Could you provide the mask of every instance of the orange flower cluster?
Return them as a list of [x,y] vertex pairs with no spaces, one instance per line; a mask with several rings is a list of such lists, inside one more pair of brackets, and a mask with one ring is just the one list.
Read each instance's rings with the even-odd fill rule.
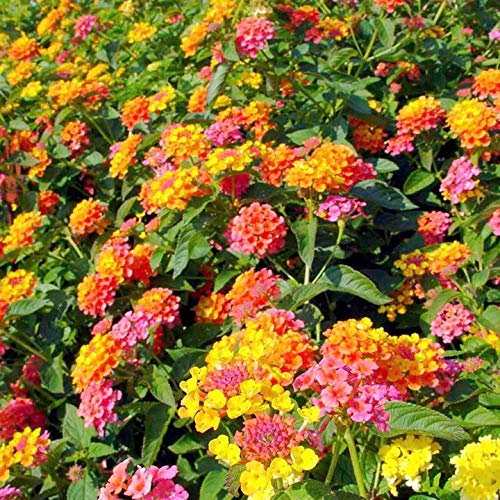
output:
[[9,228],[9,232],[0,242],[0,255],[2,252],[6,253],[26,247],[34,244],[35,241],[34,236],[35,231],[42,226],[44,217],[41,214],[33,212],[28,212],[17,215]]
[[204,433],[211,428],[217,429],[222,418],[236,419],[244,415],[256,415],[267,411],[272,408],[281,412],[291,411],[295,405],[290,396],[290,392],[282,388],[292,383],[296,373],[312,365],[315,349],[308,335],[300,332],[304,324],[295,318],[292,312],[272,309],[259,314],[253,319],[247,322],[244,329],[222,339],[214,344],[206,357],[206,365],[201,368],[194,367],[190,370],[191,378],[181,384],[181,388],[187,395],[182,399],[179,414],[182,418],[194,418],[197,430]]
[[77,392],[81,392],[92,383],[98,384],[106,378],[118,365],[123,353],[118,341],[109,333],[102,334],[98,333],[91,339],[90,343],[82,346],[76,359],[74,367],[71,374],[72,380]]
[[43,143],[39,143],[29,152],[38,162],[34,165],[31,166],[28,172],[28,176],[31,180],[36,177],[43,177],[46,169],[52,162],[52,161],[48,156],[47,152]]
[[175,124],[166,128],[162,134],[160,144],[167,155],[172,158],[173,162],[178,165],[187,160],[196,158],[205,159],[210,149],[208,141],[201,126],[193,124]]
[[124,239],[114,238],[107,241],[100,251],[96,261],[96,272],[104,278],[114,281],[118,284],[122,283],[132,275],[131,264],[132,266],[132,258],[129,246]]
[[179,312],[180,298],[174,295],[170,289],[166,288],[154,288],[145,291],[133,310],[150,323],[164,325],[170,328],[174,326],[180,321]]
[[272,300],[276,300],[280,295],[280,290],[278,284],[280,278],[268,269],[262,269],[258,271],[251,269],[238,276],[225,298],[227,302],[228,311],[228,315],[235,320],[239,326],[247,319],[254,316],[257,312],[272,306]]
[[114,277],[104,277],[99,274],[87,276],[79,283],[77,289],[77,296],[78,306],[81,311],[94,317],[100,316],[104,315],[107,308],[113,304],[115,295],[119,285],[118,280]]
[[10,304],[17,301],[30,296],[37,282],[37,279],[34,273],[21,269],[14,271],[9,271],[0,281],[0,322],[4,317],[7,309]]
[[279,187],[282,183],[285,175],[292,167],[295,161],[298,159],[293,148],[285,144],[280,144],[276,147],[267,147],[262,154],[262,161],[259,166],[259,169],[263,180],[267,183],[276,187]]
[[208,88],[203,86],[196,89],[191,96],[189,100],[187,108],[190,113],[202,113],[205,111]]
[[377,366],[376,371],[370,374],[370,378],[373,382],[381,384],[388,383],[394,386],[401,395],[407,396],[409,390],[417,391],[424,387],[437,388],[440,382],[439,373],[447,368],[443,357],[444,351],[437,343],[433,343],[430,339],[420,337],[416,334],[409,335],[391,336],[382,328],[374,328],[371,320],[367,318],[359,320],[352,319],[338,322],[323,334],[327,337],[321,353],[342,361],[343,365],[350,366],[358,365],[362,361],[373,361]]
[[45,190],[47,191],[42,191],[38,194],[37,205],[38,203],[38,208],[41,214],[44,215],[52,214],[55,210],[56,206],[60,201],[59,195],[51,190]]
[[102,234],[109,223],[105,218],[107,207],[101,202],[92,198],[83,200],[75,206],[69,218],[69,227],[73,233],[79,236],[85,236],[95,232]]
[[475,99],[461,101],[455,104],[449,113],[447,122],[453,134],[460,139],[463,148],[471,150],[480,147],[488,147],[491,143],[490,130],[498,124],[498,113],[492,108],[485,103]]
[[126,139],[115,144],[110,149],[111,152],[110,157],[110,173],[112,177],[116,177],[122,180],[126,175],[130,166],[137,162],[135,155],[138,147],[142,140],[142,135],[138,134],[131,134]]
[[310,188],[319,193],[326,191],[333,192],[347,192],[357,183],[363,180],[376,177],[376,172],[371,165],[358,158],[350,148],[342,144],[335,144],[327,140],[322,143],[306,158],[297,159],[285,175],[285,182],[291,186],[306,189]]
[[482,100],[489,98],[496,99],[500,97],[500,69],[488,69],[481,72],[474,78],[473,89],[473,94]]
[[28,468],[34,468],[44,461],[49,449],[50,443],[49,435],[46,431],[42,433],[40,428],[33,430],[28,426],[21,432],[16,432],[11,440],[0,445],[0,483],[7,481],[10,475],[10,469],[14,466],[18,464]]
[[195,319],[196,323],[206,323],[223,324],[227,316],[227,302],[224,294],[212,292],[210,294],[201,296],[198,304],[194,307]]
[[149,123],[149,109],[150,103],[149,99],[143,96],[138,96],[131,100],[125,102],[121,111],[121,121],[130,133],[139,122]]
[[62,143],[66,143],[72,154],[72,158],[82,153],[90,142],[90,140],[87,135],[90,131],[86,124],[79,120],[73,120],[66,124],[61,132],[61,139]]
[[349,117],[349,123],[353,129],[352,136],[353,134],[353,142],[356,150],[364,150],[374,154],[378,153],[384,149],[385,145],[385,140],[388,135],[383,126],[370,124],[362,120],[353,117]]
[[26,35],[22,35],[22,36],[13,41],[9,47],[7,52],[12,61],[28,60],[38,55],[40,50],[38,43],[32,38],[27,37]]
[[467,245],[455,241],[450,243],[441,243],[436,249],[426,252],[418,249],[408,254],[404,254],[394,264],[394,268],[402,272],[405,279],[398,289],[390,294],[394,301],[379,308],[379,313],[385,313],[390,321],[395,321],[397,314],[406,314],[407,306],[414,303],[415,299],[424,299],[426,294],[421,285],[422,278],[427,274],[435,276],[443,287],[450,288],[452,284],[449,279],[467,259],[471,253]]

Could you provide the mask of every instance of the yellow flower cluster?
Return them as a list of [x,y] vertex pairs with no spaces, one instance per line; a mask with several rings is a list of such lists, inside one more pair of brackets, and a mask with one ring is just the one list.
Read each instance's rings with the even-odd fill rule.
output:
[[34,430],[27,426],[22,432],[16,432],[13,436],[11,440],[5,443],[0,446],[0,483],[7,481],[10,475],[10,469],[15,465],[19,464],[25,467],[30,467],[36,465],[36,458],[43,458],[39,455],[45,451],[51,443],[45,432],[42,436],[40,427]]
[[493,439],[491,436],[484,436],[479,438],[479,442],[467,444],[460,453],[449,461],[455,466],[455,473],[451,479],[452,488],[456,490],[461,490],[461,499],[466,500],[497,500],[500,492],[499,472],[500,470],[500,438]]
[[266,149],[260,142],[247,141],[243,144],[232,149],[226,148],[217,148],[208,155],[205,165],[206,169],[211,175],[215,175],[221,172],[230,171],[241,172],[248,168],[253,161]]
[[407,435],[406,437],[393,440],[390,444],[382,446],[379,453],[381,457],[382,463],[381,473],[388,483],[392,495],[397,496],[397,486],[404,481],[406,485],[410,487],[415,491],[420,491],[421,474],[432,468],[432,463],[433,455],[439,453],[441,446],[430,437],[424,436]]
[[128,34],[128,43],[133,44],[131,43],[140,42],[150,39],[157,31],[156,27],[145,22],[134,23],[132,28]]
[[3,318],[7,309],[10,304],[19,300],[30,296],[37,282],[37,279],[34,273],[21,269],[14,271],[9,271],[6,276],[0,280],[0,322]]

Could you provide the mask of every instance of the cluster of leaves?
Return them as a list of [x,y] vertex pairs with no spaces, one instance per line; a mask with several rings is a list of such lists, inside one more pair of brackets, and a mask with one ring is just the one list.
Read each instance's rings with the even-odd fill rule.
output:
[[[34,273],[37,283],[31,293],[13,297],[0,289],[0,383],[0,412],[21,393],[45,414],[52,442],[47,460],[34,469],[11,469],[8,483],[30,498],[95,499],[113,465],[130,456],[140,465],[177,464],[179,481],[194,498],[220,499],[238,495],[239,480],[206,451],[213,432],[201,434],[176,413],[183,395],[180,385],[193,366],[201,366],[213,343],[238,328],[233,315],[204,319],[195,311],[200,298],[215,293],[225,294],[246,270],[268,268],[281,277],[279,294],[267,305],[294,312],[318,346],[323,342],[320,333],[339,321],[366,316],[395,336],[414,333],[434,339],[432,325],[447,304],[461,304],[472,314],[474,329],[444,344],[446,357],[464,366],[451,389],[439,399],[424,390],[414,395],[414,403],[388,402],[390,432],[382,432],[371,425],[353,424],[363,477],[358,478],[343,444],[336,469],[328,472],[335,426],[324,427],[325,456],[306,479],[276,494],[276,499],[349,498],[364,494],[359,480],[372,495],[389,496],[388,484],[381,477],[380,446],[391,437],[408,434],[429,435],[441,441],[443,450],[422,482],[425,493],[440,498],[459,498],[448,482],[454,471],[448,460],[467,443],[487,434],[500,439],[499,335],[498,200],[500,84],[479,100],[494,114],[493,125],[478,124],[483,142],[470,148],[450,124],[450,113],[460,101],[473,100],[477,75],[500,66],[500,35],[495,1],[380,0],[287,2],[261,1],[50,1],[12,3],[0,22],[0,151],[1,280],[20,269]],[[118,422],[110,422],[102,436],[76,414],[80,401],[70,378],[81,347],[90,343],[97,317],[118,320],[151,288],[169,288],[180,300],[180,321],[150,335],[136,354],[140,362],[120,363],[113,382],[123,395],[117,404]],[[114,299],[94,315],[77,298],[79,284],[94,273],[103,248],[121,230],[131,246],[150,245],[148,279],[127,280],[114,288]],[[348,188],[335,190],[293,183],[285,174],[294,161],[307,160],[319,143],[346,146],[356,159],[373,165],[375,174]],[[251,204],[269,205],[289,229],[277,251],[262,254],[235,248],[227,234],[230,221]],[[460,242],[467,250],[463,260],[442,276],[423,271],[411,290],[414,298],[397,311],[408,276],[393,264],[415,251],[439,251],[439,242]],[[387,141],[401,135],[399,110],[422,96],[435,98],[445,116],[412,136],[413,148],[393,155]],[[158,206],[145,203],[145,186],[166,171],[196,169],[192,196],[180,181]],[[443,182],[452,163],[462,156],[481,169],[460,201],[443,195]],[[98,234],[79,234],[70,220],[76,206],[90,198],[101,201],[107,213]],[[240,21],[250,18],[270,19],[274,31],[261,46],[247,34],[258,52],[248,54],[236,31]],[[316,214],[330,193],[363,202],[363,217],[344,214],[332,222]],[[282,145],[296,156],[273,183],[265,174],[264,155]],[[210,144],[204,132],[225,117],[235,119],[238,140]],[[419,220],[435,210],[450,215],[441,240],[428,241]],[[246,145],[249,158],[228,166],[207,166],[216,146],[227,151]],[[165,146],[167,131],[190,125],[202,131],[200,139]],[[151,104],[155,95],[162,104],[136,119],[126,104],[141,96]],[[22,225],[12,243],[16,218],[23,213],[44,214],[35,232]],[[135,148],[126,152],[118,173],[110,167],[121,145],[134,134],[141,136]],[[77,121],[86,127],[68,140],[68,124]],[[35,360],[39,376],[26,377],[28,360]],[[56,195],[53,207],[44,205],[44,192]],[[159,166],[152,161],[154,147],[164,153]],[[240,175],[248,185],[239,193]],[[165,180],[160,193],[172,188]],[[303,12],[300,23],[291,13]]]

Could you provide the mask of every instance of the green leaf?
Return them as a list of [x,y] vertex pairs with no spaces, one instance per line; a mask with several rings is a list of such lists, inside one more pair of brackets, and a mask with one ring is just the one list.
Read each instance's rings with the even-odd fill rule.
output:
[[152,379],[149,385],[152,395],[159,401],[171,407],[176,407],[176,403],[171,386],[170,385],[166,373],[161,370],[156,366],[154,366],[153,369]]
[[227,270],[222,270],[222,272],[215,278],[214,285],[214,292],[218,292],[221,289],[234,277],[239,275],[240,273],[239,271],[235,270],[225,269]]
[[204,323],[199,323],[187,328],[183,333],[183,342],[185,346],[192,347],[196,347],[201,346],[216,338],[221,331],[221,326],[216,324]]
[[91,443],[88,452],[88,458],[98,458],[111,455],[117,452],[112,446],[102,443]]
[[377,206],[395,210],[409,210],[418,208],[415,204],[410,201],[402,192],[380,180],[367,180],[359,183],[351,189],[351,194],[367,201]]
[[15,130],[30,130],[30,128],[28,124],[20,118],[12,119],[9,123],[9,128]]
[[217,65],[213,71],[211,79],[208,86],[207,93],[206,101],[207,107],[211,108],[210,107],[221,92],[226,78],[229,72],[233,65],[227,61]]
[[199,435],[193,432],[182,435],[176,442],[168,447],[170,451],[178,455],[189,453],[206,447],[201,441]]
[[500,410],[487,409],[481,406],[479,406],[473,410],[466,415],[464,419],[461,423],[464,427],[471,427],[496,426],[500,426]]
[[315,283],[313,284],[302,285],[294,288],[289,292],[283,295],[283,296],[279,302],[279,307],[285,309],[296,309],[316,296],[326,291],[330,290],[330,286],[325,283]]
[[318,135],[321,129],[317,126],[311,128],[303,129],[291,132],[285,135],[295,144],[299,146],[303,145],[306,140],[310,138]]
[[[319,499],[332,500],[343,498],[334,495],[329,487],[317,480],[307,480],[302,482],[294,484],[284,491],[279,493],[272,498],[275,500],[315,500]],[[347,498],[358,498],[355,496],[350,496]]]
[[145,430],[141,456],[145,467],[150,467],[156,459],[164,438],[166,432],[175,412],[173,408],[167,406],[161,403],[154,403],[146,414],[145,423]]
[[390,429],[387,433],[383,433],[384,436],[395,436],[409,433],[427,435],[446,440],[455,441],[468,440],[470,437],[459,424],[442,414],[434,410],[409,403],[392,401],[386,404],[386,409],[390,415],[389,424]]
[[370,164],[371,162],[378,173],[389,173],[394,172],[399,170],[399,166],[394,162],[384,158],[380,158],[374,159],[370,158],[367,160]]
[[117,223],[123,222],[130,212],[135,203],[137,199],[137,195],[124,201],[120,206],[117,211]]
[[168,266],[167,271],[173,271],[173,277],[174,279],[180,275],[187,266],[189,261],[189,250],[190,242],[191,238],[195,235],[195,230],[191,227],[186,227],[182,232],[180,236],[178,241],[177,246],[171,258]]
[[375,305],[383,305],[393,300],[381,292],[380,292],[376,286],[368,277],[348,266],[344,265],[329,267],[325,272],[323,276],[319,279],[317,284],[327,284],[330,290],[339,292],[348,293],[359,297]]
[[226,486],[229,493],[234,497],[239,497],[240,476],[245,469],[245,466],[242,464],[238,464],[229,468],[227,475]]
[[7,318],[17,317],[22,316],[26,316],[36,312],[52,302],[46,299],[39,299],[29,298],[27,299],[22,299],[9,305],[6,315]]
[[388,19],[375,19],[375,24],[379,37],[379,39],[383,46],[389,48],[394,45],[395,37],[394,33],[395,29],[395,24],[392,20]]
[[309,220],[301,220],[294,222],[291,226],[291,228],[296,237],[298,245],[298,253],[302,260],[306,265],[311,266],[314,259],[315,247],[315,243],[318,223],[316,218]]
[[206,476],[201,486],[200,491],[200,498],[204,500],[217,500],[218,493],[224,489],[226,481],[227,473],[226,469],[220,469],[218,470],[210,471]]
[[52,362],[46,365],[40,370],[41,384],[42,387],[50,391],[51,393],[60,394],[64,393],[64,370],[65,368],[63,358],[63,353],[60,353],[57,357],[53,358]]
[[95,500],[98,495],[98,486],[87,471],[85,471],[83,478],[80,480],[70,484],[68,488],[66,496],[67,500]]
[[497,333],[500,333],[500,308],[495,305],[489,305],[486,309],[481,315],[478,319],[481,324],[487,328],[492,330]]
[[420,169],[416,169],[408,176],[403,186],[403,190],[406,195],[411,195],[420,191],[428,187],[434,183],[435,177],[433,173]]
[[150,266],[153,271],[157,269],[160,265],[164,256],[166,253],[166,249],[161,247],[159,247],[154,250],[151,256],[150,261]]
[[91,438],[96,436],[97,434],[93,428],[85,427],[83,418],[77,416],[77,407],[66,403],[65,410],[65,415],[63,420],[62,429],[63,437],[68,438],[70,442],[80,449],[86,449],[90,444]]

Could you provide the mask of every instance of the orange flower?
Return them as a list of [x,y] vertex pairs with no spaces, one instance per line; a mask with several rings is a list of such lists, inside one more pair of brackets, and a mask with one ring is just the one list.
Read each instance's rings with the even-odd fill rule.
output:
[[129,167],[137,162],[135,155],[138,147],[142,140],[142,134],[131,134],[123,141],[121,141],[111,146],[110,151],[110,173],[112,177],[117,177],[118,179],[122,179],[126,176]]
[[200,87],[194,91],[189,100],[187,108],[190,113],[202,113],[205,111],[207,94],[208,90],[207,87]]
[[126,102],[125,103],[121,111],[121,121],[130,133],[138,123],[142,122],[146,123],[149,122],[149,111],[150,103],[149,99],[143,96],[139,96]]
[[198,304],[194,307],[195,319],[197,323],[208,323],[223,324],[227,316],[227,311],[225,295],[221,293],[209,293],[211,294],[201,296]]
[[29,246],[34,244],[34,232],[43,225],[43,216],[35,212],[21,213],[16,217],[9,228],[9,234],[2,240],[3,250],[6,253]]
[[466,149],[473,149],[479,147],[486,147],[490,145],[491,141],[490,130],[497,125],[498,121],[497,117],[498,113],[486,104],[475,99],[471,99],[456,103],[449,113],[447,122],[453,134],[459,138],[462,146]]
[[474,95],[478,96],[478,98],[482,100],[486,99],[490,97],[494,99],[500,97],[500,69],[489,69],[483,71],[477,75],[474,79],[473,90]]
[[86,276],[77,288],[77,292],[78,306],[81,311],[94,317],[101,316],[105,314],[107,308],[113,304],[115,295],[119,285],[115,277],[104,277],[98,274]]
[[37,279],[34,273],[21,269],[14,271],[9,271],[0,281],[0,321],[2,320],[9,305],[23,298],[29,297],[32,293],[37,282]]
[[82,201],[77,204],[70,215],[69,222],[69,227],[73,233],[80,236],[84,236],[96,232],[101,235],[109,223],[105,218],[105,215],[108,207],[101,202],[91,198]]

